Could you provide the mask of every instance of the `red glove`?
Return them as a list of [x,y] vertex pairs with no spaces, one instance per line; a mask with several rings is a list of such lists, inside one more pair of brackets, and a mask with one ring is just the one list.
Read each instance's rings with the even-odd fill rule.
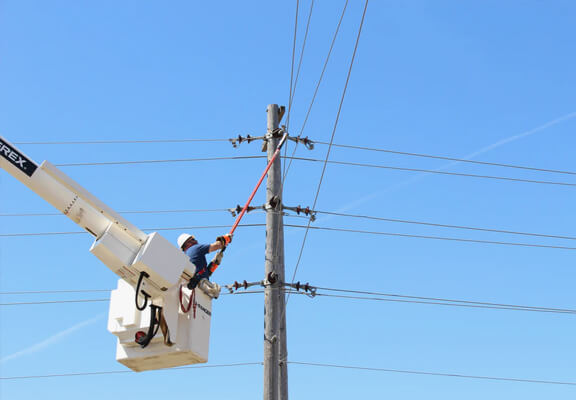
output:
[[225,247],[229,244],[230,244],[232,239],[232,235],[228,234],[224,234],[226,235],[219,236],[216,240],[221,243],[223,247]]

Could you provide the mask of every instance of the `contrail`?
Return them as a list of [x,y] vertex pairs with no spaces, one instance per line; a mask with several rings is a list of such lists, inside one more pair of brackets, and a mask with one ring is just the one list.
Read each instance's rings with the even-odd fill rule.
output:
[[4,357],[0,359],[0,363],[15,359],[20,357],[34,353],[43,349],[61,340],[74,332],[94,323],[103,318],[107,314],[103,313],[91,319],[81,322],[50,337],[25,349]]
[[[476,151],[467,155],[461,158],[470,159],[501,146],[517,140],[534,134],[555,125],[573,118],[576,117],[576,112],[573,112],[548,122],[542,125],[532,129],[524,132],[501,140]],[[440,168],[443,169],[449,166],[460,163],[456,161],[448,164]]]

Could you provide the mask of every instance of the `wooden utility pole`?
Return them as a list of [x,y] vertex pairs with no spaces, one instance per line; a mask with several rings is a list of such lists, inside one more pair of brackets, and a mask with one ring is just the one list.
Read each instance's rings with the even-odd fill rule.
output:
[[[286,328],[284,306],[285,306],[283,285],[284,279],[284,248],[282,194],[281,158],[277,157],[269,170],[267,180],[266,209],[267,209],[266,228],[265,275],[277,283],[265,287],[264,357],[264,400],[288,400],[286,361]],[[269,161],[276,150],[280,138],[277,131],[281,117],[279,106],[275,104],[270,104],[267,109],[267,152]]]

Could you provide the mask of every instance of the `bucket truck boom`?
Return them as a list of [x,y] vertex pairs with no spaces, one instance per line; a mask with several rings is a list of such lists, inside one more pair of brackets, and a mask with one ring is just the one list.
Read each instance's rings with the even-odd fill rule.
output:
[[[112,292],[108,325],[108,330],[118,337],[117,360],[135,371],[170,367],[207,361],[212,298],[198,289],[190,290],[181,287],[194,276],[196,269],[185,254],[158,233],[146,234],[119,215],[48,161],[38,165],[0,135],[0,167],[5,170],[81,227],[95,238],[90,250],[98,258],[111,270],[121,278],[117,289]],[[132,339],[148,326],[153,325],[156,317],[150,317],[151,312],[155,313],[162,308],[162,317],[168,328],[170,345],[164,345],[154,332],[144,347]],[[192,316],[179,308],[183,296],[194,304]],[[142,307],[136,304],[140,295],[147,299]],[[149,300],[151,308],[145,308]]]

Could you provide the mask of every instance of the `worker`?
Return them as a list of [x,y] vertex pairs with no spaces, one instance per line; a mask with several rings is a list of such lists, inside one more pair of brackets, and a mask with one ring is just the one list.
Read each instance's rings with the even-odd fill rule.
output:
[[177,242],[182,251],[188,256],[190,260],[196,267],[196,272],[202,271],[203,269],[207,268],[208,264],[206,260],[206,254],[222,249],[228,245],[232,241],[232,236],[228,234],[218,237],[214,243],[210,244],[199,244],[195,237],[191,234],[183,233],[178,237]]

